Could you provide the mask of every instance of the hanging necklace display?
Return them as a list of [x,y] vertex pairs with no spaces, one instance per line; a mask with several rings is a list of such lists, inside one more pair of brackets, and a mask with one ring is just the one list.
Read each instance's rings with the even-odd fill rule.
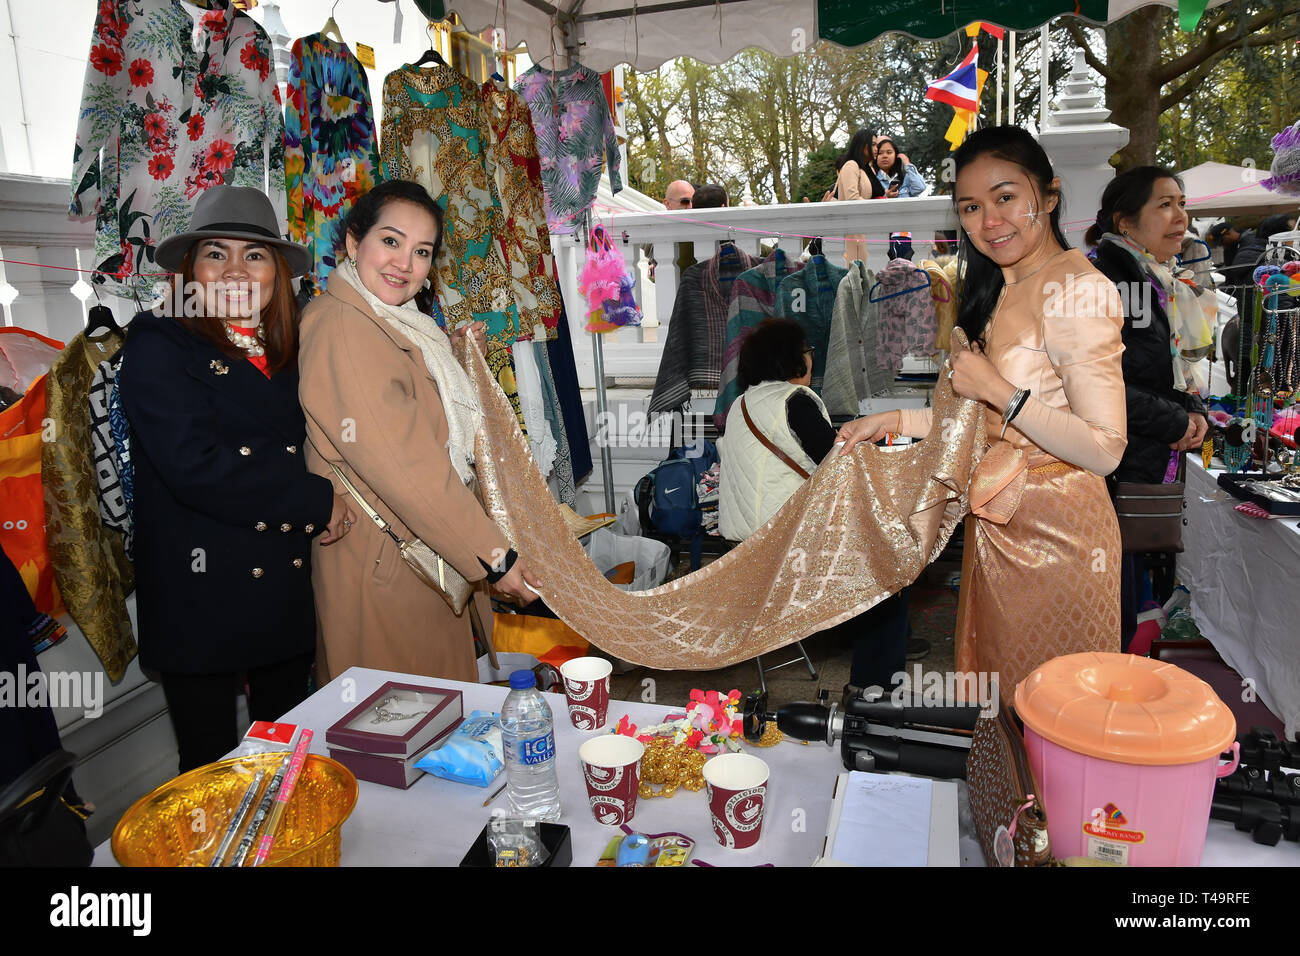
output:
[[261,324],[256,327],[254,334],[249,334],[239,331],[233,326],[226,324],[224,326],[227,337],[234,345],[243,350],[249,355],[255,357],[260,357],[265,354],[264,341],[264,332]]
[[[1240,380],[1234,417],[1225,429],[1223,451],[1224,464],[1228,471],[1234,473],[1246,470],[1251,463],[1256,427],[1254,417],[1249,412],[1255,372],[1253,370],[1249,382]],[[1254,365],[1254,348],[1260,321],[1260,306],[1263,301],[1252,284],[1244,290],[1243,305],[1239,333],[1237,368],[1241,369],[1247,367],[1243,364],[1249,357]]]

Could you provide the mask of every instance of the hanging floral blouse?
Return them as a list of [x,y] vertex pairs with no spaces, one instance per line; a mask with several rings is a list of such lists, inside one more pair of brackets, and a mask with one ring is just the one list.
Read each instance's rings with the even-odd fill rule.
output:
[[155,242],[188,229],[194,200],[210,186],[226,184],[266,189],[283,222],[284,200],[283,120],[271,58],[272,46],[264,30],[247,15],[216,3],[191,4],[177,0],[100,0],[93,32],[74,148],[70,216],[96,219],[96,257],[97,281],[112,281],[116,293],[153,285]]
[[489,350],[508,348],[519,337],[520,321],[510,274],[498,239],[506,228],[496,187],[486,171],[487,130],[479,88],[465,76],[444,65],[421,69],[407,65],[389,74],[384,81],[381,157],[383,179],[405,179],[422,184],[444,210],[443,238],[435,265],[435,286],[449,331],[476,320],[485,322]]
[[319,33],[294,41],[291,49],[285,125],[285,153],[289,238],[306,246],[313,253],[312,271],[302,278],[300,298],[305,300],[324,291],[327,278],[340,257],[346,257],[342,222],[358,198],[373,186],[379,169],[377,141],[367,77],[363,68],[347,47]]
[[557,276],[547,223],[539,154],[530,111],[526,102],[512,90],[501,90],[490,79],[482,88],[483,104],[489,136],[488,169],[494,177],[505,218],[506,230],[502,237],[503,250],[509,264],[523,330],[522,338],[556,339],[560,310]]
[[603,167],[607,162],[612,191],[616,193],[622,190],[618,144],[599,73],[579,64],[560,71],[534,67],[523,74],[514,87],[530,106],[540,154],[541,173],[544,185],[549,229],[554,234],[570,234],[575,231],[584,212],[590,208],[595,198]]

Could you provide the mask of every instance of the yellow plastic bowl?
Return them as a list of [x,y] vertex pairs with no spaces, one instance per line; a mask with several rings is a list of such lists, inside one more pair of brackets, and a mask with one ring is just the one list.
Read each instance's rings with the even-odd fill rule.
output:
[[[115,858],[124,867],[206,866],[210,862],[258,769],[266,772],[256,800],[260,800],[285,753],[268,753],[214,762],[183,774],[138,800],[123,816],[115,828],[110,845]],[[340,858],[341,827],[354,808],[358,793],[357,780],[350,770],[328,757],[309,753],[292,796],[285,810],[265,866],[338,866]],[[255,800],[225,856],[228,861],[258,807]],[[244,865],[251,863],[254,851],[250,851]]]

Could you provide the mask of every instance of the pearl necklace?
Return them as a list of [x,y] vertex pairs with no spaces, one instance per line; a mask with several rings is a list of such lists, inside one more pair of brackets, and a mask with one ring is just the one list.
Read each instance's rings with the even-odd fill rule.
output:
[[260,325],[256,327],[255,334],[245,334],[238,331],[228,323],[224,325],[227,337],[233,344],[247,352],[250,356],[259,357],[266,353],[263,345],[264,337],[263,329]]

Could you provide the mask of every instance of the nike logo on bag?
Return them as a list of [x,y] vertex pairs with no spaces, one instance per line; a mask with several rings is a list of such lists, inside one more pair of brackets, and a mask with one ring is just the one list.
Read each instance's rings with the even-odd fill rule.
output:
[[669,489],[665,489],[665,494],[670,494],[680,489],[681,486]]

